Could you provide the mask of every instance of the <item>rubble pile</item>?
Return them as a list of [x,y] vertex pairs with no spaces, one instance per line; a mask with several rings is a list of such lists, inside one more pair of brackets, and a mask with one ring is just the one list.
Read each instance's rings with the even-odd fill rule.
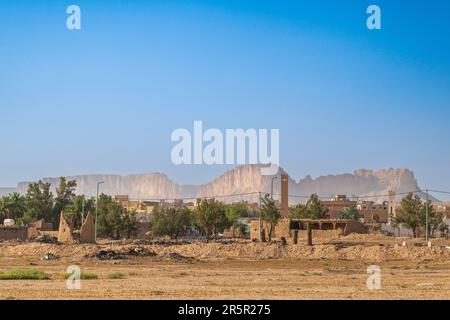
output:
[[114,260],[125,259],[128,257],[147,257],[156,256],[157,254],[145,247],[139,246],[137,247],[126,247],[122,249],[114,250],[116,249],[101,249],[93,253],[85,255],[86,258],[95,258],[101,260]]

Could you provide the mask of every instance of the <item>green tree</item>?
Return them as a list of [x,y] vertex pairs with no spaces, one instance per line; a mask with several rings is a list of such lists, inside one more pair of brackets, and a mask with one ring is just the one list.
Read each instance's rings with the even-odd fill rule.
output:
[[234,203],[225,206],[225,216],[226,216],[224,228],[227,229],[232,227],[240,230],[242,226],[242,223],[240,223],[239,219],[243,217],[248,217],[249,215],[249,211],[246,204],[241,202],[237,202],[239,203]]
[[244,217],[248,217],[249,215],[249,211],[246,203],[244,202],[237,202],[230,204],[226,205],[227,215],[231,215],[230,216],[239,218]]
[[329,208],[324,207],[321,202],[317,194],[312,194],[306,205],[308,217],[311,219],[323,219],[327,217],[328,209]]
[[71,203],[65,206],[64,211],[65,216],[68,221],[75,227],[73,228],[79,229],[84,221],[83,220],[83,208],[84,210],[84,218],[86,218],[88,212],[94,213],[95,207],[95,200],[91,198],[92,199],[86,199],[85,195],[74,195]]
[[54,222],[55,220],[52,214],[53,210],[53,195],[50,189],[51,185],[52,184],[40,181],[34,183],[30,183],[25,198],[26,211],[22,222],[29,223],[36,220],[43,219],[49,222]]
[[423,208],[422,201],[419,195],[414,195],[410,193],[401,200],[400,206],[396,213],[395,222],[399,223],[405,227],[410,229],[413,233],[414,238],[416,238],[418,229],[423,223]]
[[161,236],[168,236],[172,239],[177,239],[180,234],[185,230],[192,225],[192,218],[190,210],[186,208],[162,208],[164,209],[155,212],[152,217],[151,222],[151,230],[154,235]]
[[306,205],[300,204],[296,204],[298,205],[292,206],[289,209],[289,215],[291,219],[307,219],[309,218],[309,214]]
[[340,212],[339,218],[344,219],[358,221],[362,218],[362,216],[359,211],[355,205],[352,205],[352,206],[344,208],[341,213]]
[[136,232],[137,228],[137,220],[134,212],[128,212],[118,203],[111,197],[103,194],[100,194],[98,202],[98,237],[106,237],[114,239],[128,238]]
[[448,236],[449,231],[449,227],[445,222],[441,222],[439,225],[437,230],[440,231],[441,235],[440,235],[441,237],[446,236]]
[[55,201],[53,209],[52,222],[55,224],[59,223],[59,216],[61,211],[65,211],[66,207],[72,203],[75,196],[75,192],[77,185],[76,180],[68,180],[64,177],[60,177],[59,185],[56,189],[56,194]]
[[274,200],[271,198],[269,194],[266,194],[262,201],[261,212],[261,220],[268,224],[269,228],[268,233],[269,242],[270,242],[272,237],[273,231],[281,216],[280,212],[277,207]]
[[0,197],[0,224],[3,224],[3,221],[7,218],[8,218],[9,213],[7,205],[8,200],[7,197]]
[[195,225],[205,234],[207,241],[213,236],[216,240],[219,232],[225,230],[223,229],[227,226],[228,220],[226,216],[225,208],[224,204],[215,200],[211,201],[203,198],[198,204],[194,212],[195,221]]
[[137,233],[137,222],[136,213],[134,212],[127,212],[122,216],[121,223],[121,228],[120,232],[121,236],[128,239]]
[[157,213],[161,211],[161,207],[160,204],[155,204],[157,205],[153,206],[152,211],[153,214]]
[[421,220],[421,225],[425,230],[426,226],[426,221],[427,207],[428,205],[428,231],[430,236],[434,236],[436,231],[438,231],[440,226],[443,222],[445,216],[441,213],[437,212],[431,202],[430,200],[427,205],[424,201],[422,205],[421,215],[422,219]]
[[18,220],[22,219],[25,213],[27,208],[26,205],[25,197],[20,194],[20,193],[15,192],[10,194],[9,195],[6,199],[6,204],[8,211],[8,217],[17,221]]

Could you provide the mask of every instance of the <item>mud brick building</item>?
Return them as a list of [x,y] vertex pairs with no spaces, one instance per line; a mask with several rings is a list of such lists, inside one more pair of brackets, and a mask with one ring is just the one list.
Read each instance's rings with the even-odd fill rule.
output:
[[[289,242],[293,242],[295,236],[299,239],[306,238],[306,228],[307,224],[310,224],[312,231],[313,238],[326,239],[332,239],[342,235],[347,235],[353,233],[361,233],[365,234],[369,232],[369,227],[360,222],[350,220],[328,219],[319,220],[295,219],[284,218],[279,221],[272,234],[272,239],[280,240],[283,236]],[[252,220],[250,227],[250,239],[255,240],[259,240],[259,220]],[[263,222],[262,227],[264,233],[265,239],[268,239],[269,226]]]

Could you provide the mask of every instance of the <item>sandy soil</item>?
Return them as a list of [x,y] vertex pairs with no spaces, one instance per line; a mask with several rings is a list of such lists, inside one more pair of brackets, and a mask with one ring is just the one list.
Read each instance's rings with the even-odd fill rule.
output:
[[[291,245],[248,243],[201,243],[178,245],[157,245],[137,243],[105,243],[98,245],[60,245],[37,243],[0,243],[0,272],[15,268],[36,268],[50,275],[52,280],[0,280],[0,299],[212,299],[450,299],[450,250],[445,248],[446,243],[429,248],[414,246],[410,240],[406,247],[399,245],[403,240],[381,237],[361,238],[349,236],[338,241],[316,245],[312,248],[302,245]],[[81,280],[81,290],[70,290],[66,288],[66,282],[57,276],[70,265],[79,265],[83,271],[98,274],[98,280]],[[381,288],[377,290],[368,290],[366,283],[368,276],[367,267],[374,264],[381,268]],[[122,254],[122,260],[100,260],[94,256],[101,250],[114,250]],[[124,279],[107,279],[108,274],[119,271],[124,274]],[[42,261],[41,257],[50,252],[58,256],[58,260]],[[130,249],[139,252],[137,256],[129,255]]]

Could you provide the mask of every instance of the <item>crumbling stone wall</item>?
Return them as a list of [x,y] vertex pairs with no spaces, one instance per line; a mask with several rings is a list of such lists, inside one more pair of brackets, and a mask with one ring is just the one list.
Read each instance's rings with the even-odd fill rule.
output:
[[[344,233],[342,229],[330,230],[322,230],[314,229],[313,228],[312,233],[313,240],[329,240],[337,238]],[[299,230],[298,233],[298,241],[303,243],[306,241],[307,235],[307,231],[305,230]]]
[[40,235],[40,231],[37,229],[33,227],[28,227],[27,230],[27,238],[30,239],[38,237]]
[[[289,239],[287,238],[291,237],[290,226],[290,219],[288,218],[283,218],[282,220],[281,218],[275,227],[272,237],[272,238],[277,239],[281,239],[281,237],[284,237],[285,239]],[[268,227],[267,229],[267,236],[268,234]]]
[[[358,221],[338,220],[292,220],[285,218],[280,220],[276,226],[272,235],[272,239],[276,239],[280,240],[282,237],[288,240],[292,239],[294,236],[295,230],[298,230],[298,239],[306,239],[306,223],[310,223],[312,228],[312,233],[313,239],[320,239],[327,240],[336,238],[342,235],[347,235],[353,233],[369,233],[369,227]],[[250,224],[250,240],[259,240],[259,220],[253,220]],[[265,239],[268,239],[269,226],[265,223],[262,223]]]
[[259,240],[259,221],[257,220],[252,220],[250,223],[250,239],[253,241]]
[[31,224],[31,227],[37,229],[35,230],[44,231],[53,231],[53,224],[45,221],[46,220],[42,219],[37,221],[36,221]]
[[61,211],[60,218],[59,228],[58,235],[58,242],[60,242],[73,243],[75,239],[74,238],[73,231],[72,227],[68,224],[64,217],[64,213],[62,212]]
[[17,226],[0,226],[0,240],[20,240],[25,241],[28,237],[28,229],[27,227]]
[[89,212],[80,230],[73,230],[73,227],[65,220],[63,211],[61,212],[60,219],[58,234],[58,242],[71,243],[75,242],[88,243],[95,243],[95,227],[94,220],[93,216],[91,212]]
[[[275,227],[272,233],[272,240],[279,239],[283,237],[287,239],[291,237],[290,223],[290,219],[286,218],[282,218]],[[250,223],[250,240],[259,240],[260,235],[259,234],[259,220],[252,220]],[[270,227],[268,223],[262,222],[262,228],[264,233],[265,239],[268,239]]]
[[95,241],[95,228],[93,216],[91,212],[89,212],[80,230],[80,242],[85,243],[94,243]]
[[368,227],[358,221],[348,221],[344,230],[344,235],[347,235],[353,233],[368,233]]

